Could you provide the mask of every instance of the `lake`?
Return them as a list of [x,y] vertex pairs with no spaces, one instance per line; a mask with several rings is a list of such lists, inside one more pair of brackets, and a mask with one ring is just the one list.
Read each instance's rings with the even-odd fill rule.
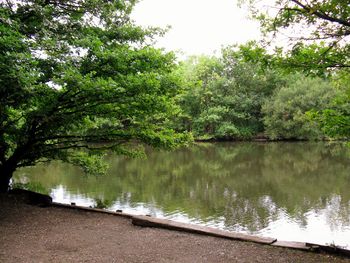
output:
[[300,142],[257,143],[251,142],[237,143],[204,143],[170,152],[146,148],[148,159],[132,159],[125,157],[110,155],[107,159],[110,166],[108,174],[101,176],[85,176],[79,168],[58,162],[17,170],[14,182],[29,183],[33,189],[49,193],[56,202],[69,203],[74,201],[77,205],[90,206],[102,205],[111,210],[120,209],[127,213],[138,214],[149,214],[156,217],[214,227],[226,230],[277,238],[281,240],[302,241],[326,244],[333,244],[350,248],[350,149],[336,143]]

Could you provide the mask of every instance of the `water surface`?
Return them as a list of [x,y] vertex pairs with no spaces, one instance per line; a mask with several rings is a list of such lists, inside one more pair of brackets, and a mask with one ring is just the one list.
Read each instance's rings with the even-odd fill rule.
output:
[[53,196],[55,201],[68,203],[75,202],[79,205],[94,206],[101,203],[111,210],[121,209],[126,212],[136,214],[151,214],[152,216],[199,224],[234,231],[278,238],[282,240],[303,241],[337,245],[350,247],[350,150],[338,144],[314,143],[216,143],[214,144],[202,144],[172,152],[147,149],[148,159],[131,159],[126,157],[108,156],[110,169],[107,175],[97,177],[84,175],[79,168],[57,162],[19,170],[16,175],[16,182],[30,183],[33,187],[37,186]]

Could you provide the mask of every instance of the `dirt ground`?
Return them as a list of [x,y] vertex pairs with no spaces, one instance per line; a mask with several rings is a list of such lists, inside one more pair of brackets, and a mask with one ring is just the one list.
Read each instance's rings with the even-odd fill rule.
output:
[[212,237],[153,228],[143,228],[132,225],[129,219],[110,215],[63,208],[51,207],[42,208],[25,204],[14,197],[0,196],[0,262],[4,263],[9,262],[108,262],[227,262],[345,262],[350,262],[350,259],[343,258],[325,254],[319,254],[269,246],[246,242],[235,241]]

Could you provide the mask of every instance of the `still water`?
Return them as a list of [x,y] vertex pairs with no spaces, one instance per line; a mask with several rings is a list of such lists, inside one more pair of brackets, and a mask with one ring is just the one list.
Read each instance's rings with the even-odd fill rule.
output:
[[338,144],[314,143],[217,143],[213,144],[202,144],[171,152],[146,149],[148,159],[132,159],[125,157],[108,156],[110,168],[107,175],[97,177],[84,175],[79,168],[57,162],[19,170],[15,177],[15,182],[30,183],[32,187],[40,189],[50,194],[56,202],[70,203],[75,202],[79,205],[94,206],[98,203],[103,204],[110,210],[120,209],[127,213],[140,214],[148,214],[152,216],[214,227],[233,231],[277,238],[281,240],[303,241],[327,244],[333,244],[350,248],[350,149]]

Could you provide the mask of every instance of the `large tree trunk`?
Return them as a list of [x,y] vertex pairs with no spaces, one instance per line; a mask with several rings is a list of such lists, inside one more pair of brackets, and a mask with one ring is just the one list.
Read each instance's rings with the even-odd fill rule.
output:
[[11,168],[6,166],[0,166],[0,193],[4,193],[8,192],[9,188],[10,180],[12,177],[13,173],[15,170],[15,168]]
[[9,185],[11,177],[6,177],[1,175],[0,178],[0,193],[4,193],[8,192],[9,188]]

